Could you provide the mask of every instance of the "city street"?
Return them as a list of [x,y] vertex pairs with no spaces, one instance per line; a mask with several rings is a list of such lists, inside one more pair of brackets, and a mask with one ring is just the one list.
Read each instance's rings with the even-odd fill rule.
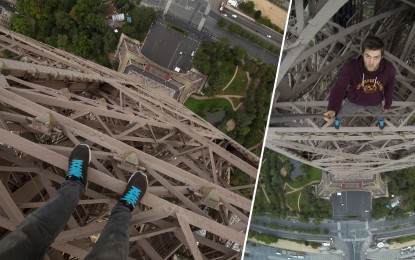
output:
[[[252,223],[249,229],[259,232],[270,234],[289,239],[296,239],[314,241],[329,241],[331,235],[334,240],[333,247],[343,251],[347,257],[346,259],[364,259],[366,253],[373,236],[377,234],[379,242],[389,238],[415,234],[415,215],[413,214],[404,219],[389,221],[384,219],[378,220],[359,221],[355,220],[351,221],[346,221],[326,220],[321,222],[318,226],[313,223],[303,223],[294,218],[290,220],[285,220],[273,219],[265,216],[252,218]],[[318,235],[281,230],[276,230],[271,228],[256,224],[254,222],[270,224],[276,224],[283,226],[294,228],[301,228],[314,229],[319,227],[322,232],[325,229],[329,230],[329,235]],[[396,255],[396,249],[388,255]],[[387,258],[371,258],[374,259],[389,259]],[[371,254],[378,255],[382,255],[375,252]],[[393,227],[399,226],[398,230]]]

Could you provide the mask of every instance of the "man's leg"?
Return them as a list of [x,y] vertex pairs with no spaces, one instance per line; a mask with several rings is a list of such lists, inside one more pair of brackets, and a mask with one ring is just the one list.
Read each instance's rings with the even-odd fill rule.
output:
[[334,122],[334,126],[337,130],[338,129],[340,128],[340,124],[343,117],[346,116],[352,115],[354,113],[359,110],[364,109],[364,107],[359,105],[358,105],[351,103],[346,97],[346,99],[339,112],[336,116]]
[[384,120],[383,111],[383,107],[381,103],[380,105],[376,106],[367,106],[366,109],[374,115],[372,116],[374,116],[379,120],[377,121]]
[[96,244],[91,252],[86,256],[85,260],[90,259],[127,259],[129,251],[129,239],[131,231],[131,212],[139,202],[140,202],[146,191],[148,183],[146,175],[141,172],[135,172],[129,180],[125,191],[119,202],[116,204],[112,210],[110,219],[104,228]]
[[344,116],[349,116],[360,110],[362,110],[366,107],[351,103],[346,97],[346,99],[339,112],[336,116],[336,120],[337,118],[340,122]]
[[383,106],[384,105],[380,104],[377,106],[367,106],[366,109],[374,115],[378,120],[378,125],[381,130],[383,130],[385,126],[384,118],[383,113]]
[[30,215],[16,227],[16,229],[0,241],[0,259],[43,259],[44,256],[50,245],[65,226],[78,202],[85,190],[85,183],[79,179],[73,178],[70,173],[72,168],[72,172],[80,173],[85,181],[87,176],[82,172],[87,169],[90,158],[88,158],[90,153],[88,145],[77,145],[71,154],[69,163],[70,167],[67,176],[67,180],[63,183],[61,188],[47,201],[45,205],[38,209]]

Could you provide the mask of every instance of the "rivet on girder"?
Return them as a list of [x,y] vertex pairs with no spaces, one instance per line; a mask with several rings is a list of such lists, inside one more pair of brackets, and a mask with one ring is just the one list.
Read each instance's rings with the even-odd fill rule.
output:
[[204,196],[204,201],[203,199],[202,203],[209,207],[216,209],[220,204],[220,198],[216,188],[212,187],[202,187],[200,191],[203,196]]
[[71,97],[71,93],[69,89],[67,88],[63,88],[59,90],[59,94],[69,99]]
[[106,108],[107,108],[107,102],[105,98],[100,98],[96,100],[96,103],[100,106]]
[[29,75],[33,77],[37,77],[39,74],[39,70],[36,68],[32,68],[28,70],[27,73]]
[[125,170],[132,172],[139,170],[144,170],[146,169],[142,166],[140,166],[140,162],[137,153],[133,151],[132,151],[124,153],[121,159],[121,163],[117,166]]
[[10,70],[5,62],[3,62],[1,66],[1,74],[6,75],[10,74]]
[[30,124],[29,126],[34,129],[45,134],[50,134],[52,129],[57,125],[57,122],[53,115],[50,113],[46,113],[39,115],[33,119],[31,126]]

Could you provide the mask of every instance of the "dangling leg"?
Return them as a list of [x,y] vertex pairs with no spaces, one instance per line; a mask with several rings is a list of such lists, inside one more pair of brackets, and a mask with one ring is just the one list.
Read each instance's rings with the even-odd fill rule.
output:
[[146,191],[148,183],[146,175],[141,172],[136,172],[131,177],[128,182],[127,186],[119,202],[114,207],[111,213],[111,217],[101,233],[99,238],[91,253],[88,254],[85,259],[127,259],[129,251],[129,239],[131,231],[131,212],[139,202],[140,202]]
[[0,259],[43,259],[46,252],[59,233],[62,231],[79,201],[85,190],[85,185],[87,178],[87,171],[90,158],[90,150],[87,145],[81,144],[75,147],[70,156],[69,163],[70,167],[67,174],[67,179],[62,185],[60,189],[47,201],[45,205],[35,211],[17,226],[15,230],[10,233],[0,241]]

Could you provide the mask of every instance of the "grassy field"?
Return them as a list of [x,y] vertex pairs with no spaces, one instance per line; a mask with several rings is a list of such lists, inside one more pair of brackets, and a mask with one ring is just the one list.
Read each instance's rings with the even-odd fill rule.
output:
[[225,87],[232,78],[236,69],[236,66],[231,62],[221,62],[220,64],[220,68],[223,73],[224,71],[225,76],[224,79],[225,85],[221,88]]
[[221,109],[227,107],[232,108],[232,107],[229,101],[225,99],[219,98],[215,98],[203,100],[198,100],[191,98],[189,98],[185,103],[184,105],[192,111],[200,116],[201,115],[203,114],[203,110],[212,108],[213,107]]
[[237,72],[237,73],[233,81],[232,82],[221,94],[230,95],[245,95],[245,91],[247,86],[248,80],[246,73],[241,67],[240,65]]
[[230,98],[230,99],[234,105],[234,107],[237,107],[241,102],[241,98]]
[[263,139],[263,136],[262,132],[258,131],[257,131],[250,133],[251,135],[251,139],[248,140],[245,144],[245,146],[249,148],[255,145]]
[[284,164],[286,162],[289,160],[289,157],[286,156],[281,154],[278,154],[278,156]]
[[298,197],[301,192],[301,190],[287,195],[286,194],[286,198],[288,206],[293,210],[298,211]]
[[317,181],[321,179],[321,174],[322,174],[321,170],[313,167],[309,166],[307,170],[307,174],[305,176],[301,176],[297,177],[294,181],[290,182],[288,184],[294,188],[299,188],[303,186],[312,181]]

